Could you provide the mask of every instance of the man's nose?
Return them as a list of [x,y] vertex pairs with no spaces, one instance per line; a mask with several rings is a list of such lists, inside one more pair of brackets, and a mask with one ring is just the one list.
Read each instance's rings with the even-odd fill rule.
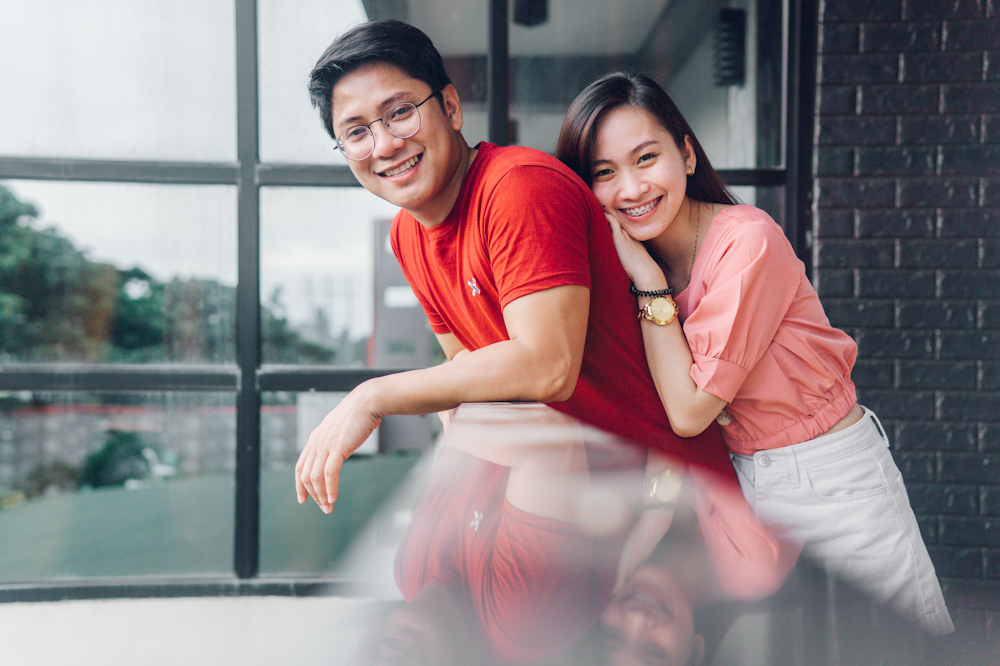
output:
[[650,614],[641,609],[634,608],[625,610],[625,627],[627,636],[631,639],[635,639],[642,635],[645,631],[652,627],[656,624],[656,619]]
[[375,146],[373,153],[373,157],[380,158],[387,158],[396,154],[405,144],[405,139],[400,139],[389,132],[384,125],[383,121],[379,120],[371,125],[370,130],[374,136]]

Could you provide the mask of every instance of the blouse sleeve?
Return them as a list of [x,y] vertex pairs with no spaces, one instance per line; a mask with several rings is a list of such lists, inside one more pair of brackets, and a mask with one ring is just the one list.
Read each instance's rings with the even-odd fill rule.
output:
[[698,387],[728,402],[733,400],[747,376],[768,349],[805,276],[803,267],[780,228],[769,219],[738,220],[724,231],[711,249],[706,268],[697,279],[704,280],[704,295],[684,322],[684,330],[694,360],[690,375]]

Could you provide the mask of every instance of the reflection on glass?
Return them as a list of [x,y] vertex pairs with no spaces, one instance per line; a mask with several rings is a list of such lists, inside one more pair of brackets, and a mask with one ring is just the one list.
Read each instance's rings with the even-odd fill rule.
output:
[[[404,598],[367,629],[340,662],[354,666],[377,664],[525,664],[605,666],[789,664],[848,663],[967,663],[962,640],[939,642],[887,600],[862,593],[848,581],[848,571],[836,573],[806,555],[809,550],[778,536],[774,528],[756,521],[736,482],[632,447],[542,406],[530,404],[466,404],[458,408],[433,454],[416,466],[400,492],[393,492],[356,545],[354,557],[374,563],[358,590],[359,597],[390,600],[384,582],[396,585]],[[376,538],[389,517],[405,529],[393,560],[385,556],[391,545]],[[300,509],[323,515],[311,502]],[[850,568],[853,553],[846,552],[841,561]]]
[[231,572],[235,450],[235,400],[231,393],[168,393],[112,394],[21,392],[0,396],[0,552],[0,582],[39,581],[59,578],[224,573]]
[[0,132],[0,154],[32,156],[162,160],[233,161],[236,156],[234,3],[196,0],[87,0],[37,0],[4,4],[5,39],[0,40],[0,74],[7,103],[0,105],[0,127],[17,130]]
[[18,181],[0,185],[0,362],[185,363],[227,363],[235,360],[236,188],[231,186],[171,186],[128,184]]
[[[294,494],[294,466],[312,431],[331,410],[345,397],[346,393],[279,393],[264,393],[261,414],[261,575],[327,575],[333,573],[358,573],[358,563],[350,561],[349,552],[355,541],[364,540],[362,533],[381,506],[402,488],[405,476],[417,462],[419,453],[430,448],[432,433],[430,427],[436,417],[388,417],[345,464],[341,474],[337,510],[329,516],[297,504]],[[406,525],[392,526],[401,519],[391,513],[374,525],[380,540],[394,546],[398,536],[392,536]],[[383,554],[391,558],[391,549],[384,549]]]
[[[625,3],[608,0],[587,0],[580,2],[520,3],[521,13],[516,5],[510,32],[513,103],[511,113],[515,143],[553,152],[562,120],[570,103],[585,86],[609,71],[622,70],[649,75],[668,90],[698,136],[716,168],[777,167],[780,153],[780,108],[782,79],[779,58],[775,72],[773,52],[782,48],[780,5],[767,2],[726,2],[728,10],[743,10],[744,24],[740,32],[746,48],[735,50],[742,56],[744,76],[739,81],[720,79],[719,53],[728,38],[720,18],[720,3],[691,0],[647,0]],[[542,16],[532,16],[531,7],[545,6]]]
[[[390,266],[398,266],[384,244],[375,245],[380,224],[386,224],[396,215],[397,208],[360,188],[261,188],[261,275],[263,362],[279,364],[325,364],[341,366],[372,366],[369,357],[369,341],[374,329],[378,253],[391,260]],[[419,326],[415,332],[423,339],[427,337]]]
[[[425,491],[417,503],[395,558],[395,578],[407,603],[368,629],[347,664],[410,663],[459,664],[481,663],[696,664],[715,652],[720,638],[745,601],[764,599],[780,587],[797,558],[798,548],[780,541],[758,524],[735,484],[721,484],[710,475],[688,473],[668,459],[650,462],[642,452],[539,404],[491,404],[460,406],[438,449]],[[646,478],[656,478],[660,484],[651,493]]]

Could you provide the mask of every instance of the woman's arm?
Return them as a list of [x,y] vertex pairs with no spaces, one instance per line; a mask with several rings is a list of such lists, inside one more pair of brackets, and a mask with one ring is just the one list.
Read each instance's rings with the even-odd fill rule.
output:
[[[703,432],[726,406],[726,401],[699,388],[690,376],[693,358],[679,321],[676,317],[669,325],[661,326],[644,319],[641,326],[647,360],[658,394],[668,416],[673,432],[682,437],[691,437]],[[668,285],[663,272],[642,244],[628,236],[613,216],[607,214],[616,249],[625,270],[639,289],[649,291],[665,289]],[[640,309],[650,299],[646,297],[637,297]]]

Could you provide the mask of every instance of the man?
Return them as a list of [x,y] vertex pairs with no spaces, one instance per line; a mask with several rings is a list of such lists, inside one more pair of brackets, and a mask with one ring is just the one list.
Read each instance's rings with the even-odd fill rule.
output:
[[450,409],[464,402],[538,401],[632,441],[732,479],[732,467],[716,427],[685,441],[672,433],[646,364],[636,307],[599,204],[581,180],[553,157],[528,148],[502,148],[485,143],[470,148],[462,136],[463,108],[436,49],[423,32],[403,23],[388,20],[365,23],[340,36],[319,59],[311,75],[310,94],[326,129],[348,159],[353,173],[367,190],[402,208],[393,223],[392,246],[450,362],[366,381],[351,392],[312,434],[295,467],[298,501],[312,497],[325,513],[333,510],[342,462],[365,440],[386,414],[430,414]]

